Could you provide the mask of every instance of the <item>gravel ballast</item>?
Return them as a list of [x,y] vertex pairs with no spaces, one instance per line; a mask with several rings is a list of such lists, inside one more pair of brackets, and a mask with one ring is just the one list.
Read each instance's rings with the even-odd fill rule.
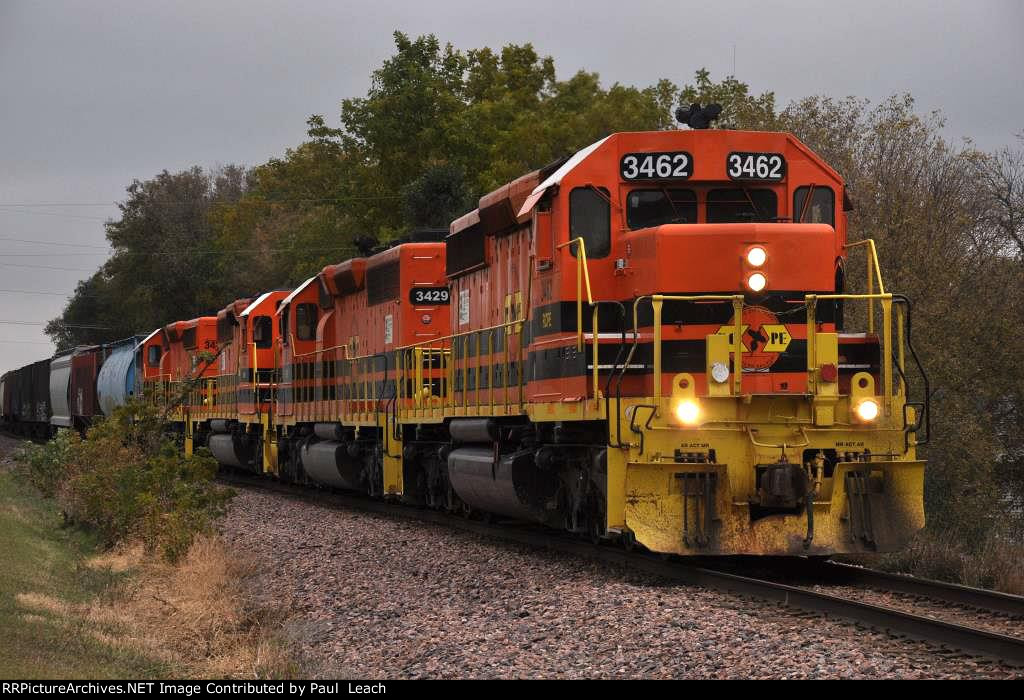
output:
[[259,568],[258,592],[291,612],[290,629],[315,674],[332,677],[373,678],[1020,678],[1020,669],[903,640],[836,621],[729,594],[678,585],[602,563],[522,547],[433,524],[322,506],[258,490],[240,489],[223,524],[225,539]]

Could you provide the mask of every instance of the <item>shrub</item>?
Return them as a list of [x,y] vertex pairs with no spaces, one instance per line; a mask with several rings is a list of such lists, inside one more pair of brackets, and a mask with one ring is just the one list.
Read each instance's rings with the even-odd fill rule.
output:
[[43,444],[25,443],[14,455],[18,473],[46,496],[53,497],[67,476],[67,466],[71,454],[82,441],[75,431],[61,430],[53,440]]
[[967,541],[959,531],[924,529],[903,550],[880,557],[879,564],[883,569],[921,577],[947,581],[972,586],[990,588],[1016,594],[1024,594],[1024,545],[1005,533],[991,532],[981,541]]
[[50,444],[26,448],[18,457],[22,469],[42,491],[55,495],[69,520],[96,530],[109,545],[128,539],[139,539],[150,552],[157,551],[171,562],[184,554],[198,534],[211,531],[214,522],[223,512],[231,493],[212,482],[217,468],[215,460],[206,453],[186,457],[164,432],[163,419],[157,408],[140,403],[118,408],[111,416],[94,423],[83,441],[70,431],[64,431]]

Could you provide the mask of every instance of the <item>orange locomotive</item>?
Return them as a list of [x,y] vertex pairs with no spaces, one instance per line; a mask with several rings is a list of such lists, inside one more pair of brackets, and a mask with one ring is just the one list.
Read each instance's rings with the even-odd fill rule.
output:
[[[896,549],[923,525],[923,468],[914,448],[927,439],[927,404],[908,399],[909,301],[885,290],[871,241],[846,241],[848,200],[841,177],[790,134],[696,130],[613,134],[563,161],[525,175],[480,199],[478,208],[454,221],[442,242],[423,232],[375,255],[330,266],[290,293],[263,294],[259,316],[276,318],[265,335],[273,345],[255,370],[240,360],[213,383],[230,382],[238,401],[216,417],[194,402],[179,415],[185,436],[209,445],[221,463],[446,509],[524,519],[666,553],[791,555]],[[239,358],[256,339],[256,325],[242,323],[240,333],[219,335],[221,357]],[[852,249],[866,252],[866,289],[858,295],[846,292]],[[853,330],[846,322],[856,314],[863,326]],[[214,410],[224,391],[213,386]]]

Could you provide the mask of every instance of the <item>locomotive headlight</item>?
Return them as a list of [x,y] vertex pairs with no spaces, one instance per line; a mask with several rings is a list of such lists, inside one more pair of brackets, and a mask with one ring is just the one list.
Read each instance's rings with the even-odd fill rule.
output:
[[755,272],[747,278],[747,285],[750,290],[754,292],[760,292],[765,288],[767,281],[765,275],[759,272]]
[[685,425],[693,425],[698,422],[700,415],[700,409],[698,403],[692,399],[683,399],[676,404],[674,408],[675,415],[679,422]]
[[878,403],[871,399],[865,399],[855,406],[855,411],[859,419],[864,422],[872,422],[879,416],[879,407]]
[[767,254],[764,248],[760,247],[753,247],[748,250],[746,258],[748,264],[754,267],[760,267],[766,262]]

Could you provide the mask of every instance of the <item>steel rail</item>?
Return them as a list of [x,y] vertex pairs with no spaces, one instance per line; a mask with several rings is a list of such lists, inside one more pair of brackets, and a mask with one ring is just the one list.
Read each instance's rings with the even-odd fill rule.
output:
[[895,573],[886,572],[835,562],[827,562],[820,565],[817,570],[839,582],[846,582],[924,597],[1005,614],[1010,616],[1024,618],[1024,596],[1015,595],[1002,592]]
[[615,565],[686,584],[777,602],[789,607],[843,619],[884,630],[896,635],[995,659],[1017,666],[1024,666],[1024,639],[863,602],[795,586],[666,559],[659,556],[598,546],[533,525],[504,521],[500,524],[456,517],[450,514],[321,489],[313,489],[258,477],[222,474],[218,477],[227,484],[253,487],[278,493],[322,506],[357,510],[436,524],[491,538],[559,552]]

